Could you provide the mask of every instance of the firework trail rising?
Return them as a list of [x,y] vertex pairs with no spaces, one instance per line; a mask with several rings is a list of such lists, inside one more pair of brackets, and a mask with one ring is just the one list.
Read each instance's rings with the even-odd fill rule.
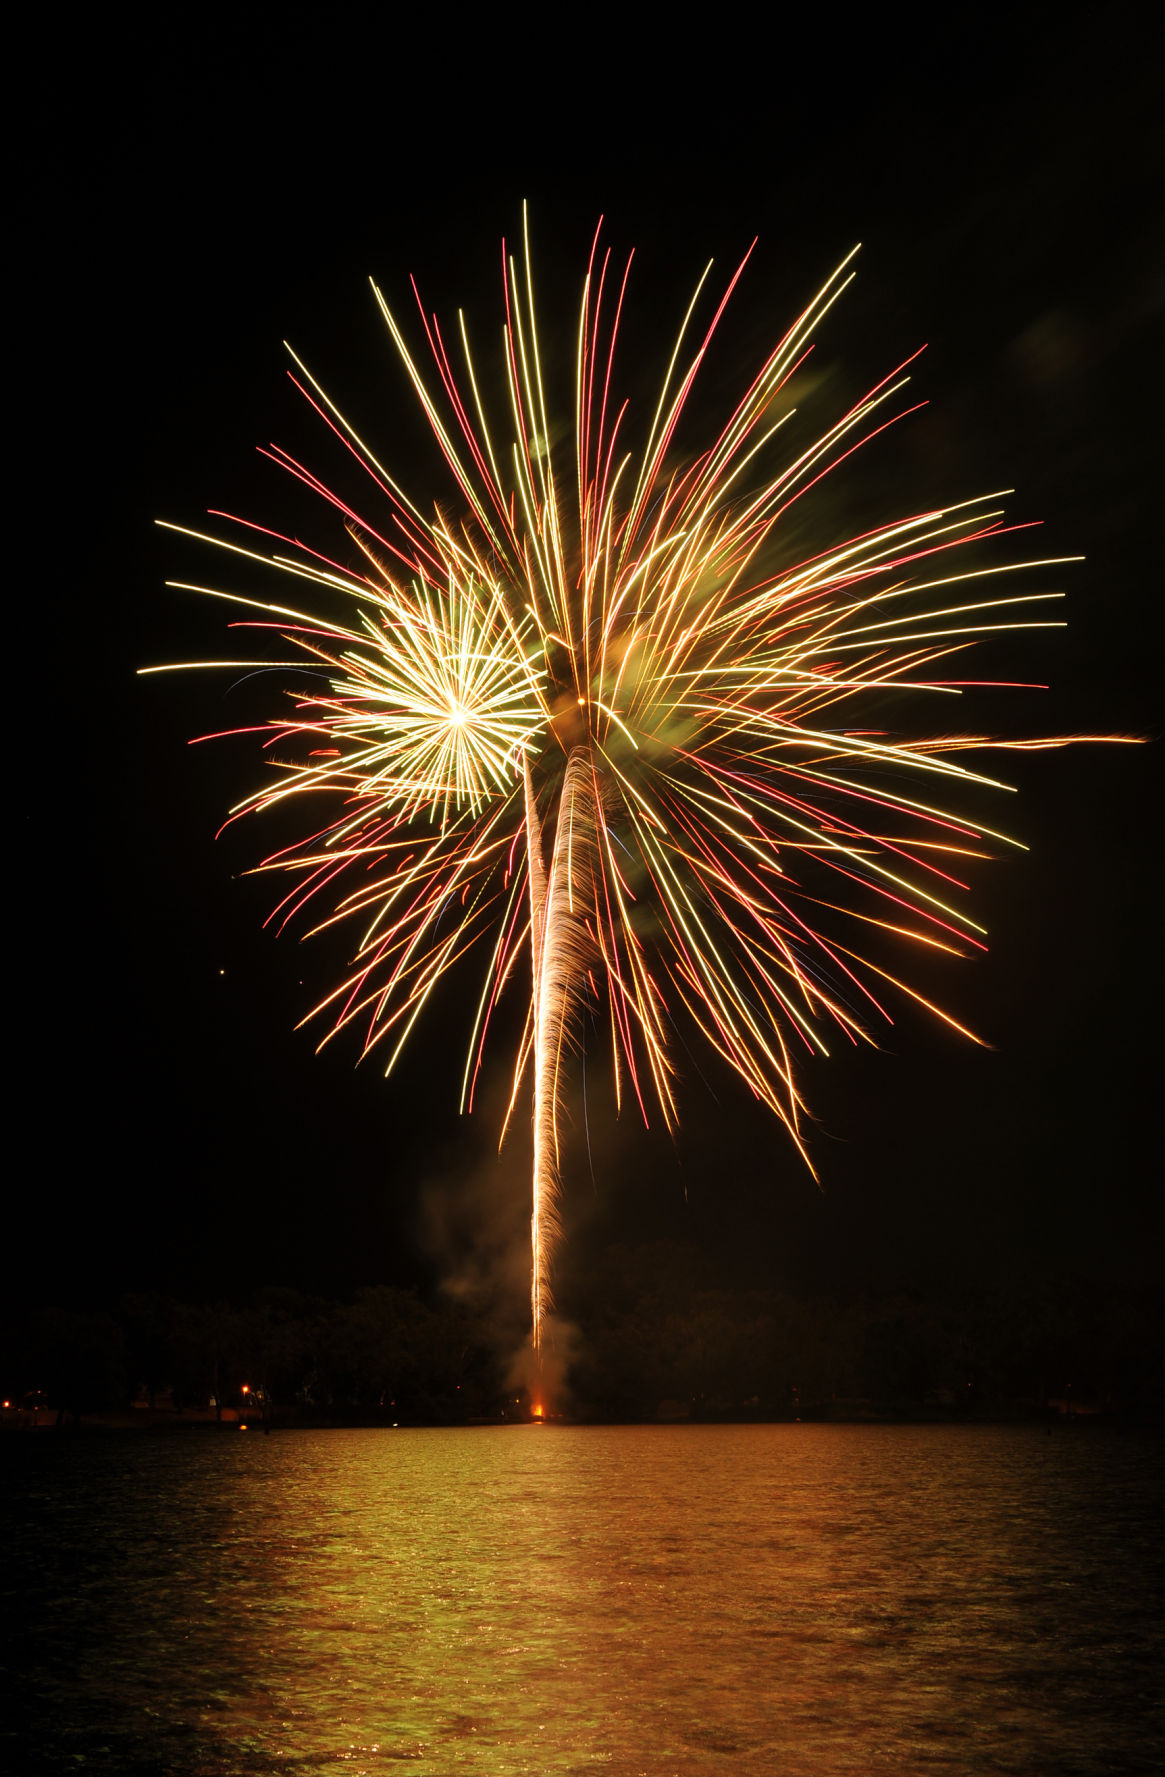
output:
[[[280,635],[292,658],[193,665],[311,667],[317,676],[268,727],[274,777],[232,809],[232,818],[297,802],[311,814],[308,834],[259,866],[294,878],[273,920],[317,909],[316,931],[344,919],[360,923],[352,969],[316,1009],[334,1034],[356,1025],[390,1070],[432,991],[471,946],[489,957],[463,1072],[462,1106],[470,1107],[492,1014],[528,947],[530,992],[506,1124],[528,1073],[533,1079],[532,1322],[538,1351],[550,1302],[567,1065],[587,1008],[608,1018],[617,1098],[677,1118],[671,1032],[688,1018],[781,1121],[808,1165],[794,1054],[825,1053],[827,1030],[870,1041],[889,989],[962,1026],[869,956],[861,936],[879,929],[946,952],[982,947],[982,929],[960,908],[959,862],[1004,839],[965,811],[971,789],[1006,788],[955,757],[991,745],[1059,745],[1059,741],[997,742],[946,728],[966,680],[949,676],[953,658],[989,633],[1055,626],[1044,614],[1046,559],[994,563],[975,548],[1005,533],[998,495],[915,513],[801,555],[788,516],[798,499],[905,412],[906,364],[874,386],[812,442],[781,450],[794,409],[790,385],[823,318],[851,279],[849,255],[771,351],[710,442],[695,450],[682,434],[686,406],[743,263],[695,332],[708,267],[686,312],[641,446],[625,443],[629,406],[614,395],[615,348],[631,260],[617,272],[597,233],[583,287],[574,365],[574,448],[553,447],[526,233],[520,258],[503,254],[505,434],[491,427],[463,316],[457,320],[459,371],[440,323],[417,302],[435,372],[427,382],[379,290],[382,313],[465,505],[461,524],[421,513],[294,354],[293,381],[362,470],[372,506],[357,508],[278,446],[266,453],[336,512],[349,534],[342,562],[252,525],[263,546],[187,532],[307,587],[313,611],[209,587],[189,588],[263,611],[245,625]],[[871,698],[939,709],[940,732],[902,740],[868,724]]]

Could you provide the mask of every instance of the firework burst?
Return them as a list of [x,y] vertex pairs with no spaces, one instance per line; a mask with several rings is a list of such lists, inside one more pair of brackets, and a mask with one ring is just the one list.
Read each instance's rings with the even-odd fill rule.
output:
[[[331,1036],[355,1026],[389,1071],[429,997],[462,953],[477,946],[486,965],[463,1072],[462,1103],[470,1107],[493,1011],[515,975],[530,985],[507,1122],[528,1079],[533,1087],[532,1319],[537,1350],[549,1305],[567,1064],[586,1009],[609,1022],[616,1095],[676,1121],[675,1029],[689,1020],[781,1121],[807,1164],[795,1056],[825,1052],[829,1030],[868,1040],[897,992],[956,1022],[875,961],[861,935],[879,927],[940,950],[982,947],[982,930],[960,906],[959,861],[1002,839],[965,812],[969,787],[1003,787],[956,757],[1000,742],[947,730],[900,740],[869,725],[871,698],[949,716],[966,681],[949,676],[952,658],[989,633],[1048,626],[1042,559],[992,565],[972,547],[1005,531],[997,495],[916,513],[803,555],[791,542],[790,508],[856,449],[907,411],[905,364],[870,390],[810,444],[784,450],[792,378],[851,273],[845,260],[778,342],[705,448],[681,450],[681,420],[741,266],[695,330],[709,267],[688,306],[642,446],[626,445],[627,405],[614,397],[615,348],[631,260],[618,273],[596,237],[583,287],[574,366],[573,446],[553,446],[528,247],[504,260],[505,431],[490,422],[462,317],[454,353],[436,318],[420,310],[433,367],[426,378],[378,289],[376,299],[465,505],[461,524],[420,512],[296,357],[293,381],[363,469],[370,502],[353,507],[282,450],[269,453],[339,514],[350,538],[341,562],[269,533],[261,549],[204,537],[308,586],[329,609],[347,600],[348,621],[204,586],[196,589],[263,611],[253,624],[282,636],[292,659],[198,664],[311,666],[328,688],[300,691],[270,726],[274,771],[233,816],[295,802],[314,812],[307,835],[259,866],[295,879],[272,918],[318,911],[314,928],[352,920],[358,933],[351,970],[314,1011]],[[850,916],[855,937],[840,941],[828,916]]]

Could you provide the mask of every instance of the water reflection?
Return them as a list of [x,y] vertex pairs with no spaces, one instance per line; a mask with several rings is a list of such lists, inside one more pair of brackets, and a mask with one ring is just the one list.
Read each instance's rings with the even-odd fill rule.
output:
[[23,1445],[8,1466],[18,1514],[38,1540],[22,1542],[23,1586],[37,1588],[19,1653],[36,1713],[9,1768],[190,1774],[377,1773],[405,1760],[424,1772],[649,1774],[911,1772],[1113,1773],[1159,1770],[1164,1743],[1151,1715],[1160,1574],[1145,1556],[1153,1525],[1151,1447],[1112,1435],[987,1428],[788,1427],[481,1428]]

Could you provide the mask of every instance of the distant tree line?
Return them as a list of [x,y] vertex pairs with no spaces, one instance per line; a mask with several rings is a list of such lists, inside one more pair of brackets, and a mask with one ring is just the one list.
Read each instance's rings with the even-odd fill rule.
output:
[[189,1302],[156,1293],[127,1294],[113,1309],[96,1313],[49,1305],[27,1315],[6,1351],[6,1397],[17,1401],[38,1395],[50,1406],[71,1415],[113,1410],[136,1402],[177,1411],[227,1407],[291,1418],[331,1413],[440,1423],[496,1411],[503,1383],[485,1325],[454,1304],[434,1311],[410,1291],[381,1287],[360,1290],[352,1300],[337,1303],[280,1288],[264,1288],[242,1304]]
[[[1160,1415],[1165,1404],[1159,1362],[1163,1316],[1161,1294],[1059,1280],[932,1295],[904,1293],[844,1300],[779,1290],[736,1291],[702,1287],[686,1271],[684,1255],[664,1247],[611,1252],[583,1302],[564,1304],[573,1323],[562,1406],[582,1419],[644,1419],[664,1412],[709,1417],[799,1417],[923,1413],[941,1416],[1090,1409],[1129,1415]],[[240,1302],[196,1302],[152,1292],[129,1294],[105,1311],[49,1304],[9,1321],[1,1360],[4,1397],[15,1403],[33,1399],[69,1418],[143,1403],[177,1413],[249,1406],[277,1420],[454,1423],[523,1412],[525,1400],[508,1375],[520,1339],[492,1307],[441,1300],[431,1306],[411,1291],[376,1286],[339,1301],[266,1287]]]
[[1072,1410],[1156,1414],[1165,1408],[1160,1359],[1165,1313],[1161,1292],[1132,1292],[1121,1286],[1046,1281],[934,1295],[907,1292],[840,1298],[783,1291],[727,1291],[700,1287],[680,1296],[663,1268],[659,1287],[643,1283],[642,1254],[636,1254],[634,1278],[611,1288],[587,1316],[570,1380],[578,1397],[607,1417],[641,1416],[653,1400],[689,1401],[706,1416],[750,1407],[762,1415],[899,1414],[927,1411],[942,1417],[1009,1411]]

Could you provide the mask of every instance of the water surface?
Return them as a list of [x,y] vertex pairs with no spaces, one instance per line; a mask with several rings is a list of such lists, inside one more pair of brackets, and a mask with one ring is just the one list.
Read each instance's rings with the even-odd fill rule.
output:
[[97,1771],[135,1777],[261,1777],[281,1771],[356,1777],[408,1765],[423,1773],[613,1773],[620,1777],[822,1777],[829,1773],[1021,1773],[1103,1777],[1165,1768],[1165,1728],[1155,1702],[1162,1685],[1161,1550],[1155,1515],[1156,1447],[1150,1440],[1082,1427],[690,1426],[522,1427],[102,1438],[12,1435],[3,1447],[7,1617],[21,1626],[5,1659],[15,1701],[0,1723],[0,1757],[9,1771]]

